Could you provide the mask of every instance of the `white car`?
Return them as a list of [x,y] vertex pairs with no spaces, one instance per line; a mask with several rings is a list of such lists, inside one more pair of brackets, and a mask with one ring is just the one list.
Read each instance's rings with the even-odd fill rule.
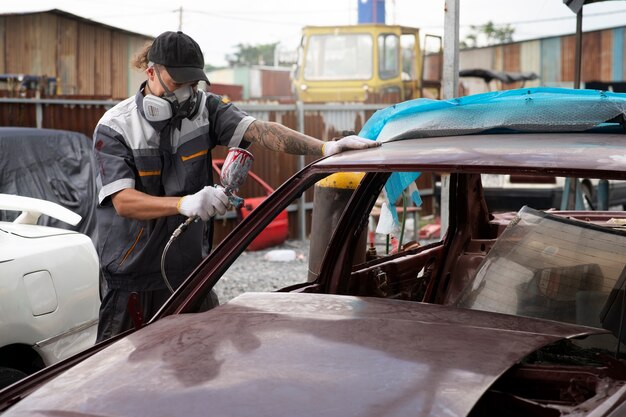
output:
[[32,198],[0,194],[0,210],[12,210],[22,212],[14,222],[0,222],[0,388],[10,384],[23,377],[70,356],[93,345],[95,341],[100,301],[99,294],[99,264],[97,254],[90,238],[78,232],[35,224],[41,214],[75,225],[81,220],[81,216],[55,203]]

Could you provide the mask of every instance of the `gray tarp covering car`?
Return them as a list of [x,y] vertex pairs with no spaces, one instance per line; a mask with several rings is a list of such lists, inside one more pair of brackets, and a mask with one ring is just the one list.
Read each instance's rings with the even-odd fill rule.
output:
[[[95,228],[95,181],[91,151],[91,139],[81,133],[59,130],[11,127],[2,127],[0,131],[0,193],[36,198],[57,203],[81,215],[82,221],[75,227],[43,215],[38,224],[49,226],[75,230],[94,238]],[[13,221],[19,213],[0,211],[0,221]]]

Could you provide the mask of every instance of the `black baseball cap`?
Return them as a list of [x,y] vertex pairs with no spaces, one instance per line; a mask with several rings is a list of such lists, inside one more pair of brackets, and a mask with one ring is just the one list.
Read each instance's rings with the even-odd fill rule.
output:
[[160,64],[166,67],[167,71],[175,82],[180,83],[188,83],[203,80],[210,84],[208,79],[204,71],[204,60],[202,52],[198,44],[189,36],[180,31],[176,32],[169,31],[161,34],[155,39],[148,54],[148,60],[156,64]]

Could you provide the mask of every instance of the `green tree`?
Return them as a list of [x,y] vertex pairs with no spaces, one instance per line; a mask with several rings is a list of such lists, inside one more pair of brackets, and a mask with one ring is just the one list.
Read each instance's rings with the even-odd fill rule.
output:
[[205,63],[204,70],[206,72],[210,72],[219,69],[224,68],[222,67],[216,66],[209,63]]
[[470,32],[460,44],[460,48],[469,48],[492,45],[496,44],[512,42],[515,29],[510,24],[500,25],[496,25],[491,20],[482,25],[470,25]]
[[236,45],[237,50],[232,54],[225,55],[225,58],[231,67],[237,65],[241,66],[260,65],[272,65],[274,61],[274,54],[278,42],[273,43],[252,45],[246,44],[241,44]]

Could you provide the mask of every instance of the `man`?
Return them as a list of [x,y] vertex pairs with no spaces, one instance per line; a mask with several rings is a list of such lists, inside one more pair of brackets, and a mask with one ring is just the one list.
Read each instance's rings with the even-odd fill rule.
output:
[[[188,217],[197,216],[206,221],[218,214],[224,214],[229,206],[228,198],[221,188],[213,187],[210,151],[217,145],[246,148],[252,143],[280,152],[308,155],[329,155],[346,150],[377,146],[375,142],[354,136],[326,143],[275,123],[256,120],[218,96],[197,90],[199,80],[208,81],[204,72],[203,55],[196,41],[181,32],[164,32],[136,58],[135,65],[145,71],[147,78],[136,94],[107,111],[97,125],[94,135],[94,152],[97,163],[97,177],[99,205],[97,211],[98,235],[98,250],[104,282],[97,341],[101,341],[131,327],[131,320],[126,308],[130,292],[138,292],[145,319],[152,317],[170,295],[161,274],[160,259],[164,248],[173,231]],[[168,279],[176,288],[201,261],[205,222],[195,222],[170,246],[166,260]]]

